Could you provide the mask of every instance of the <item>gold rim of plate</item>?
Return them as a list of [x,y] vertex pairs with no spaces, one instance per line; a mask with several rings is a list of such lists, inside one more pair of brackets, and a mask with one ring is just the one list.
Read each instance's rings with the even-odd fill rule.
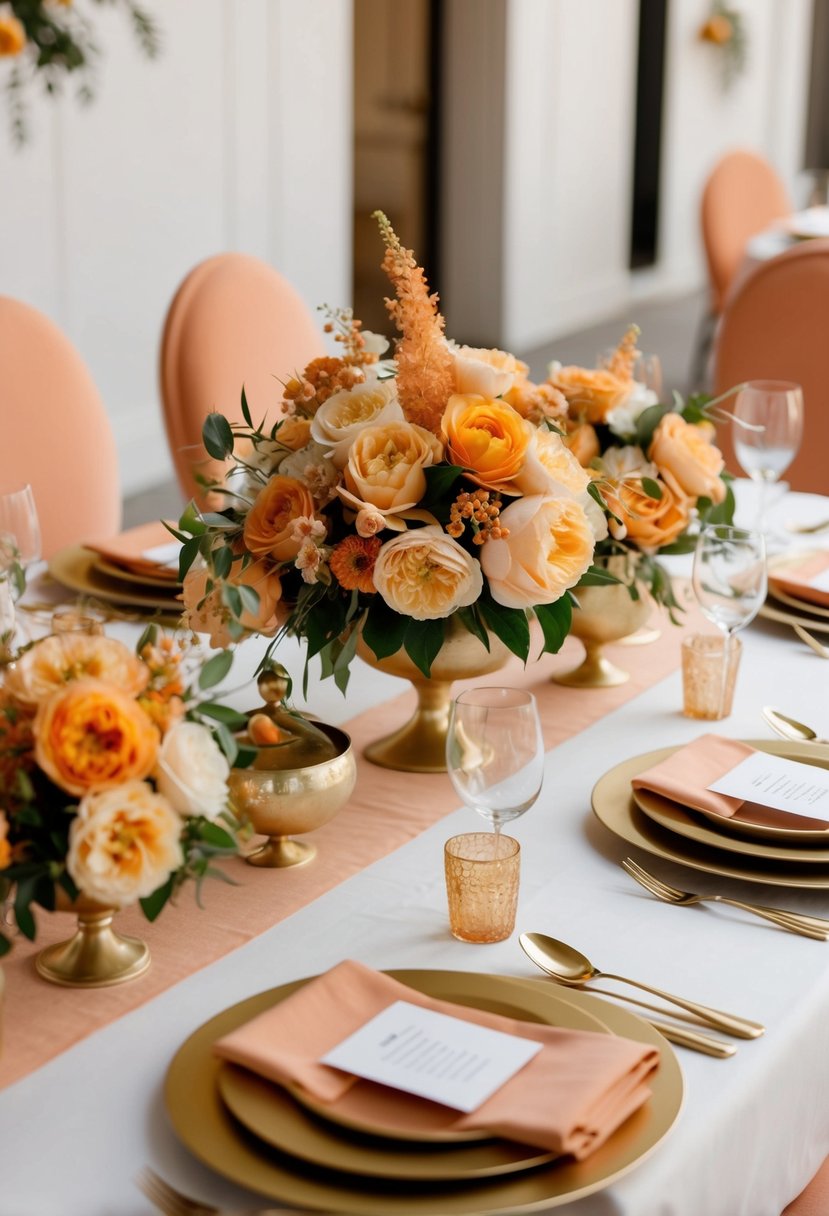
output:
[[156,590],[173,594],[179,594],[181,590],[181,583],[176,576],[154,576],[148,573],[138,573],[109,561],[98,554],[94,554],[94,569],[107,578],[144,588],[147,592],[152,593]]
[[820,620],[829,619],[829,609],[807,600],[795,597],[770,583],[768,587],[769,596],[785,607],[793,608],[805,614],[804,620],[808,618],[810,625],[812,616]]
[[176,597],[178,589],[171,589],[171,594],[165,596],[143,592],[126,585],[120,587],[108,577],[97,571],[97,555],[80,544],[61,550],[50,559],[48,566],[49,572],[58,582],[74,591],[119,605],[164,611],[169,614],[174,614],[181,609],[181,603]]
[[[535,1211],[557,1206],[607,1187],[645,1159],[667,1135],[679,1114],[683,1098],[683,1078],[674,1051],[650,1025],[631,1013],[583,992],[562,994],[548,982],[450,971],[391,971],[391,975],[421,992],[500,1012],[507,1006],[526,1020],[561,1025],[583,1024],[585,1014],[599,1021],[607,1031],[658,1047],[662,1060],[652,1082],[652,1097],[602,1146],[582,1163],[565,1158],[520,1173],[452,1183],[430,1182],[401,1189],[399,1179],[360,1178],[311,1165],[271,1149],[243,1131],[223,1103],[218,1089],[219,1059],[212,1054],[212,1044],[222,1035],[291,994],[307,980],[286,984],[234,1005],[205,1024],[182,1045],[171,1063],[165,1083],[165,1101],[176,1135],[196,1157],[230,1180],[281,1202],[359,1216],[431,1216],[437,1210],[444,1216],[460,1213],[479,1216]],[[447,1153],[463,1151],[447,1147]]]
[[[636,803],[630,783],[632,778],[676,751],[678,746],[646,753],[622,762],[603,775],[594,787],[591,798],[593,812],[602,824],[615,835],[653,855],[715,875],[780,886],[814,889],[829,889],[829,862],[813,863],[789,856],[785,861],[771,858],[765,852],[762,842],[746,838],[739,854],[729,852],[720,837],[715,847],[656,824]],[[819,767],[829,767],[829,748],[813,744],[802,744],[750,739],[749,744],[754,748],[815,764]]]

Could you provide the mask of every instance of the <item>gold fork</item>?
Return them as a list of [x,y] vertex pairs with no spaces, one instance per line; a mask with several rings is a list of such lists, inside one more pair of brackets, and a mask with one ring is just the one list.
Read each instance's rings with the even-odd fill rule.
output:
[[147,1166],[136,1177],[136,1184],[148,1199],[166,1216],[304,1216],[298,1209],[285,1207],[262,1209],[232,1209],[218,1208],[202,1203],[179,1192]]
[[719,895],[702,896],[673,887],[659,879],[630,858],[625,858],[621,864],[626,873],[657,898],[667,903],[684,906],[707,902],[717,902],[737,907],[760,917],[788,931],[817,940],[825,941],[829,935],[829,921],[822,918],[789,912],[762,905],[758,905]]
[[799,638],[821,657],[825,659],[829,659],[829,650],[804,628],[795,622],[792,627]]

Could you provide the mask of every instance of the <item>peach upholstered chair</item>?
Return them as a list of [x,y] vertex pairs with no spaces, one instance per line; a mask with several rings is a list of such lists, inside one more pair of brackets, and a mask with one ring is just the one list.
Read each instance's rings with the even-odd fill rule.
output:
[[188,499],[198,492],[193,471],[214,477],[218,467],[198,455],[203,422],[209,413],[217,409],[232,421],[241,420],[240,395],[243,383],[255,422],[267,413],[274,420],[280,411],[283,382],[324,351],[321,328],[298,293],[285,278],[267,264],[251,256],[227,252],[210,258],[196,266],[180,285],[167,314],[160,353],[160,385],[163,410],[170,451],[183,494]]
[[4,441],[0,447],[0,494],[9,492],[31,483],[41,524],[43,556],[47,558],[70,544],[110,537],[120,529],[121,515],[117,450],[107,413],[89,372],[76,349],[54,323],[31,306],[0,295],[0,366],[2,373],[0,405]]
[[701,227],[709,278],[709,307],[698,334],[691,377],[693,389],[703,383],[716,322],[723,310],[728,292],[742,263],[748,241],[775,220],[791,213],[792,206],[784,185],[771,165],[761,156],[746,150],[736,150],[725,155],[713,168],[704,187],[701,206]]
[[[804,397],[804,435],[800,450],[784,476],[794,489],[829,494],[829,342],[826,335],[829,322],[829,239],[808,240],[759,265],[728,299],[718,332],[714,356],[714,388],[717,394],[747,379],[773,379],[793,381],[802,385]],[[719,440],[730,470],[740,472],[733,454],[730,426],[721,426]]]
[[829,1159],[826,1159],[814,1177],[801,1194],[796,1197],[785,1209],[782,1216],[826,1216],[829,1211]]

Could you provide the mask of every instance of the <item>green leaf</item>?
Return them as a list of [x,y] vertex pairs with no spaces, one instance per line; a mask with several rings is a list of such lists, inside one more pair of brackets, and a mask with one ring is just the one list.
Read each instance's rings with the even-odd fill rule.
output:
[[196,712],[226,724],[232,730],[241,730],[246,727],[248,720],[246,715],[235,710],[228,706],[212,702],[198,704]]
[[241,391],[241,411],[244,420],[251,429],[253,429],[253,424],[246,396],[246,392],[243,384]]
[[257,758],[258,752],[257,748],[239,745],[237,754],[233,763],[233,767],[237,769],[248,768],[253,762]]
[[443,644],[445,629],[445,619],[421,621],[410,619],[404,639],[404,647],[407,654],[426,678],[430,676],[432,664]]
[[222,601],[227,607],[234,618],[239,619],[242,614],[242,600],[239,588],[232,584],[223,584],[221,591],[221,597]]
[[216,722],[213,732],[219,745],[227,760],[229,765],[233,768],[239,750],[239,746],[234,736],[224,723]]
[[641,484],[643,491],[649,497],[656,500],[661,500],[663,496],[662,488],[657,481],[649,477],[641,477]]
[[426,491],[418,505],[427,510],[440,506],[446,507],[448,502],[455,496],[451,493],[454,486],[465,473],[463,466],[441,463],[423,469],[427,487]]
[[481,597],[478,603],[487,626],[509,649],[526,663],[530,647],[530,631],[526,614],[523,610],[504,607],[498,604],[490,597]]
[[236,842],[233,836],[223,828],[209,820],[205,820],[198,825],[198,836],[201,841],[215,848],[236,852]]
[[[186,507],[179,520],[179,527],[182,533],[188,534],[192,536],[198,536],[204,534],[207,529],[198,512],[192,500]],[[183,541],[184,537],[178,533],[172,532],[175,536]]]
[[649,407],[642,412],[637,420],[636,426],[637,442],[646,454],[652,442],[654,433],[659,423],[664,416],[673,411],[669,405],[658,404]]
[[205,664],[200,673],[198,681],[199,687],[203,690],[213,687],[221,682],[229,672],[233,662],[233,655],[231,651],[224,650],[211,657]]
[[200,547],[200,536],[193,536],[183,544],[179,554],[179,560],[178,577],[180,582],[183,582],[193,563],[199,555]]
[[378,660],[388,657],[398,651],[402,646],[410,618],[393,611],[385,602],[380,595],[376,595],[373,599],[362,627],[363,640]]
[[238,588],[243,610],[255,616],[258,611],[260,603],[260,597],[258,592],[252,587],[245,584],[240,584]]
[[575,586],[578,587],[597,586],[618,584],[623,581],[604,567],[591,565]]
[[232,455],[234,446],[234,436],[228,420],[221,414],[217,412],[211,412],[205,420],[202,430],[202,437],[205,449],[212,458],[223,461]]
[[533,611],[542,629],[544,640],[543,652],[552,653],[558,653],[570,630],[572,619],[572,607],[570,599],[566,596],[562,596],[558,601],[548,605],[539,605],[534,607]]
[[228,545],[222,545],[212,551],[211,556],[212,569],[217,578],[224,579],[229,575],[233,564],[234,556],[232,548]]
[[488,652],[490,649],[490,640],[486,629],[478,613],[475,605],[463,608],[456,611],[456,616],[466,629],[480,640]]
[[14,907],[15,920],[18,928],[22,934],[30,940],[34,940],[36,935],[36,924],[30,906],[34,897],[36,882],[35,878],[27,878],[18,881],[15,894]]
[[165,883],[150,895],[139,901],[143,912],[147,920],[151,922],[155,920],[171,897],[174,889],[174,879],[172,874]]
[[727,480],[725,497],[719,505],[711,505],[706,509],[700,509],[700,519],[703,524],[733,524],[735,505],[735,497],[731,486]]
[[145,647],[149,645],[153,646],[156,644],[158,636],[158,627],[151,623],[146,626],[136,644],[135,653],[140,657]]
[[11,950],[11,943],[7,937],[2,933],[0,933],[0,957],[2,957]]

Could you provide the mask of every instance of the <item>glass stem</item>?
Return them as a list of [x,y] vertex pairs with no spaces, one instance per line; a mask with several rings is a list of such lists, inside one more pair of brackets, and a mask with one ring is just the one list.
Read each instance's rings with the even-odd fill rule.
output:
[[767,499],[767,482],[765,477],[761,477],[758,482],[757,522],[756,526],[761,535],[765,535],[766,527]]

